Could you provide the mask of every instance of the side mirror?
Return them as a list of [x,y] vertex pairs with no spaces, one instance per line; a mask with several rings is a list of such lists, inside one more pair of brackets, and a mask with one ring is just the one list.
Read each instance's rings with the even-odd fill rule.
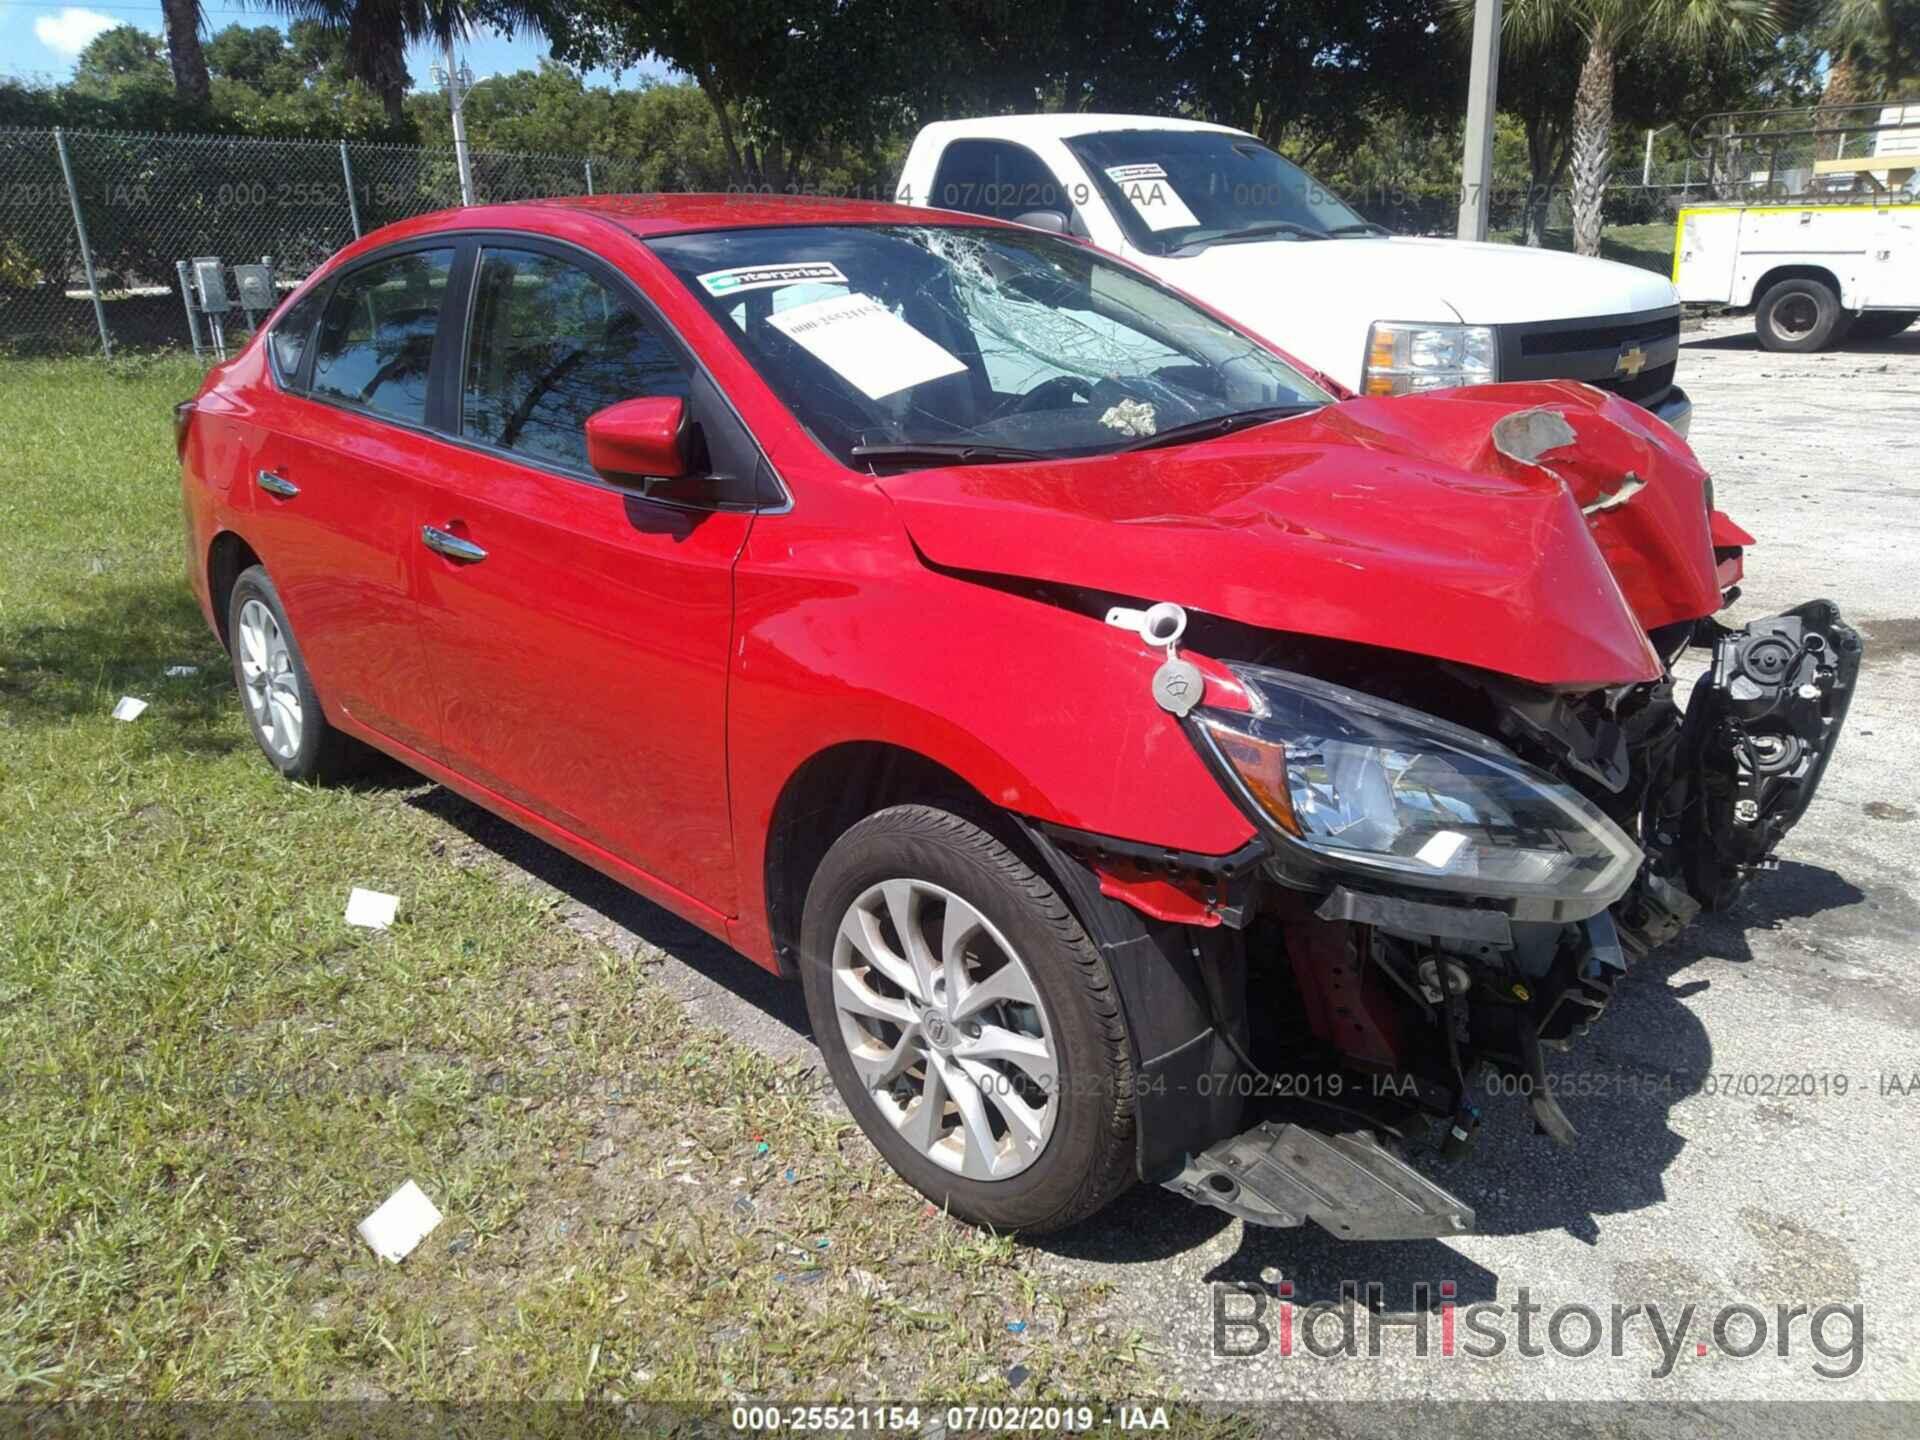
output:
[[1042,209],[1023,212],[1013,218],[1013,223],[1058,234],[1068,234],[1070,229],[1068,217],[1059,211]]
[[647,396],[622,401],[592,414],[586,422],[587,460],[596,473],[611,483],[644,491],[659,481],[684,478],[690,470],[687,406],[676,396]]

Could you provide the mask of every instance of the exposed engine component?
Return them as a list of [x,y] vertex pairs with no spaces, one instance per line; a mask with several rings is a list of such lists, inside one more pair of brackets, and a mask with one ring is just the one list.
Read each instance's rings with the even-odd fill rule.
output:
[[[1664,673],[1643,682],[1579,691],[1547,688],[1459,664],[1315,648],[1298,639],[1226,664],[1255,701],[1250,711],[1169,703],[1161,685],[1179,659],[1187,615],[1173,606],[1134,608],[1108,600],[1107,619],[1168,652],[1155,677],[1155,701],[1177,716],[1259,830],[1225,882],[1217,875],[1195,886],[1194,857],[1127,853],[1089,836],[1074,843],[1099,891],[1186,936],[1197,981],[1233,954],[1247,980],[1236,1001],[1209,983],[1194,986],[1194,1007],[1228,1072],[1193,1077],[1194,1094],[1245,1098],[1234,1134],[1189,1116],[1174,1141],[1185,1153],[1152,1177],[1197,1201],[1265,1226],[1316,1221],[1341,1238],[1440,1235],[1472,1224],[1472,1209],[1407,1167],[1408,1147],[1424,1134],[1450,1159],[1473,1143],[1486,1094],[1522,1096],[1537,1131],[1562,1147],[1579,1138],[1547,1063],[1602,1016],[1629,967],[1708,909],[1726,906],[1807,808],[1842,729],[1862,660],[1861,642],[1829,602],[1817,601],[1736,630],[1702,619],[1648,635]],[[1234,635],[1197,612],[1200,647],[1217,660]],[[1684,654],[1690,646],[1710,652],[1708,670],[1687,690]],[[1155,1060],[1170,1066],[1205,1047],[1199,1037]],[[1271,664],[1277,658],[1339,676],[1354,686]],[[1511,436],[1520,447],[1553,437]]]
[[1836,606],[1823,599],[1734,631],[1712,624],[1713,663],[1690,697],[1668,786],[1650,817],[1649,836],[1658,852],[1664,848],[1691,895],[1709,911],[1724,908],[1737,895],[1752,871],[1767,864],[1781,839],[1806,810],[1822,777],[1851,702],[1864,648],[1856,632],[1841,621]]

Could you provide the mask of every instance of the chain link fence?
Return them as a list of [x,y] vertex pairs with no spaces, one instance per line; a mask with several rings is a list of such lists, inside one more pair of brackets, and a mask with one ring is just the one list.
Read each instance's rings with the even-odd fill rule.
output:
[[[211,255],[229,265],[270,260],[278,287],[287,290],[356,236],[404,218],[461,204],[460,180],[454,150],[362,143],[0,128],[0,353],[51,353],[190,345],[193,338],[178,262]],[[476,203],[640,188],[640,162],[610,158],[473,151],[469,158]],[[237,309],[227,319],[229,341],[253,319]]]
[[[185,347],[196,341],[179,263],[211,255],[227,266],[268,261],[283,292],[360,234],[407,217],[460,205],[461,187],[453,149],[368,143],[0,128],[0,353],[49,353]],[[1689,160],[1620,174],[1605,192],[1605,216],[1610,225],[1665,221],[1687,200],[1765,197],[1779,188],[1780,160],[1770,150],[1766,172],[1753,171],[1746,156],[1733,149],[1712,166]],[[637,159],[476,151],[469,155],[475,202],[492,203],[557,195],[632,192],[658,183],[657,171]],[[1452,234],[1458,205],[1457,178],[1433,177],[1430,182],[1346,196],[1365,217],[1403,234]],[[1529,202],[1523,180],[1496,187],[1491,208],[1495,231],[1518,229]],[[1566,225],[1566,193],[1545,197],[1547,226]],[[225,319],[230,344],[259,316],[235,309]]]

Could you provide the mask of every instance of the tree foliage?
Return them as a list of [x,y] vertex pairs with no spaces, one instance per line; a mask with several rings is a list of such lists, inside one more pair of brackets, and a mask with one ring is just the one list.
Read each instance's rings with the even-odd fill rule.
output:
[[695,0],[586,0],[548,18],[557,53],[573,63],[624,68],[655,55],[690,77],[713,108],[734,177],[746,183],[782,186],[851,149],[872,149],[930,119],[1050,109],[1181,113],[1240,125],[1271,140],[1295,137],[1317,148],[1355,139],[1373,111],[1429,115],[1452,101],[1459,84],[1438,61],[1448,50],[1441,0],[1211,0],[955,0],[933,7],[916,0],[747,0],[721,7]]
[[[1208,118],[1254,131],[1344,190],[1440,192],[1456,183],[1467,41],[1448,13],[1464,0],[924,0],[565,0],[273,0],[297,18],[286,33],[266,24],[229,25],[203,42],[211,103],[182,103],[157,39],[127,25],[98,36],[66,86],[0,85],[0,124],[449,142],[445,94],[406,88],[404,38],[483,22],[542,32],[562,62],[484,81],[466,103],[475,148],[630,157],[662,189],[745,184],[855,189],[885,195],[912,133],[928,119],[1042,109],[1131,111]],[[1692,48],[1661,27],[1616,25],[1607,155],[1638,139],[1626,131],[1678,124],[1660,143],[1678,153],[1687,122],[1709,110],[1805,99],[1842,43],[1866,65],[1901,50],[1899,18],[1920,9],[1920,0],[1794,0],[1789,35],[1776,46]],[[1542,194],[1563,182],[1572,150],[1574,94],[1599,18],[1744,3],[1738,0],[1571,0],[1506,0],[1521,21],[1554,13],[1559,29],[1507,47],[1501,79],[1500,173],[1529,175]],[[585,84],[578,66],[653,67],[664,61],[685,81],[608,87]]]

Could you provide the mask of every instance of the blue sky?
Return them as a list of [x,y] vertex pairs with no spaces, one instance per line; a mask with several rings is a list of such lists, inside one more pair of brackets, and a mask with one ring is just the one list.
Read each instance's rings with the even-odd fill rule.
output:
[[[96,4],[93,0],[0,0],[0,75],[57,82],[70,78],[77,54],[94,35],[113,26],[129,22],[157,35],[163,32],[161,4],[124,0]],[[543,40],[523,37],[511,40],[491,32],[483,32],[461,47],[461,56],[478,77],[534,67],[548,51]],[[202,0],[208,34],[232,24],[285,26],[279,16],[265,8],[247,8],[233,0]],[[438,56],[431,48],[417,47],[408,55],[408,67],[417,88],[434,88],[429,73]],[[614,84],[612,75],[604,72],[589,72],[590,83]],[[663,66],[648,64],[647,73],[664,74]],[[638,77],[630,71],[623,79],[630,85]]]

